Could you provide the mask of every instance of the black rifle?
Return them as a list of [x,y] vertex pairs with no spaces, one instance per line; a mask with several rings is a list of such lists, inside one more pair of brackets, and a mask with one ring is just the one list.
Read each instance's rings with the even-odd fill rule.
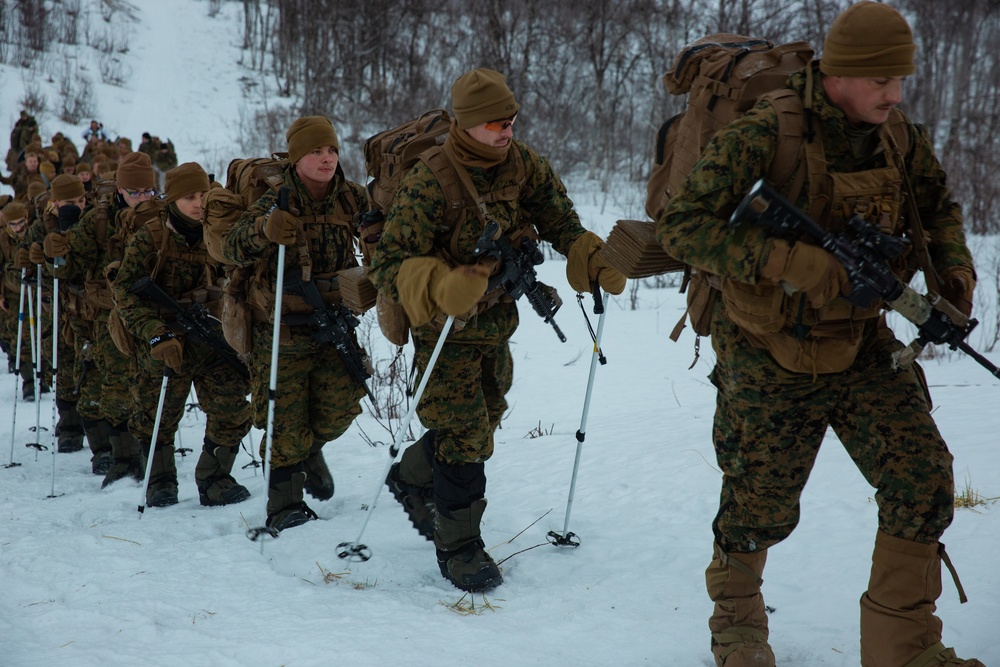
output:
[[965,342],[979,321],[967,317],[939,295],[932,293],[925,297],[901,281],[890,269],[887,261],[900,255],[909,245],[909,240],[882,233],[879,229],[858,215],[847,221],[847,229],[852,236],[835,234],[821,227],[761,179],[754,185],[729,219],[731,227],[746,220],[759,225],[778,236],[793,237],[804,235],[815,239],[815,243],[830,253],[844,266],[853,290],[845,298],[853,304],[866,308],[881,300],[918,328],[918,337],[907,349],[895,355],[896,362],[904,365],[916,357],[927,343],[946,344],[951,348],[965,352],[996,377],[1000,378],[1000,369]]
[[490,258],[501,262],[501,271],[489,279],[487,293],[499,287],[515,300],[524,295],[538,315],[546,322],[550,324],[561,341],[566,342],[566,338],[553,318],[561,304],[552,298],[544,285],[537,280],[535,267],[544,261],[544,256],[535,241],[526,237],[522,238],[518,250],[514,249],[507,238],[500,231],[499,223],[495,220],[490,220],[477,242],[472,255],[477,259]]
[[360,323],[357,317],[341,304],[326,305],[314,281],[302,281],[301,268],[287,272],[283,282],[283,294],[298,295],[313,308],[313,314],[304,316],[288,315],[282,316],[282,322],[293,325],[304,324],[313,328],[313,339],[322,344],[333,344],[348,370],[350,376],[364,388],[367,395],[373,398],[366,381],[372,376],[366,354],[357,342],[354,330]]
[[147,275],[133,283],[130,291],[145,300],[155,303],[165,310],[175,312],[176,322],[191,339],[208,345],[215,350],[221,359],[239,373],[243,379],[249,381],[250,377],[246,367],[222,336],[213,329],[212,323],[219,321],[210,315],[203,304],[193,303],[185,310]]

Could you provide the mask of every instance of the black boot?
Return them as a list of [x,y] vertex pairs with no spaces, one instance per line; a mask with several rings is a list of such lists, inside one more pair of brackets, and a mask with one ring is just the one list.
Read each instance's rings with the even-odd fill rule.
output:
[[[175,459],[175,449],[172,443],[164,445],[159,444],[154,448],[152,466],[146,494],[146,502],[149,507],[163,507],[178,503],[178,494],[177,473]],[[148,445],[141,441],[140,445],[143,451],[148,451]]]
[[56,434],[58,453],[69,453],[82,450],[84,434],[82,421],[77,411],[75,402],[57,398],[56,402],[59,418],[56,427]]
[[433,540],[436,511],[433,490],[433,465],[435,430],[430,430],[416,442],[404,450],[400,462],[392,465],[386,480],[386,484],[393,496],[402,506],[411,523],[421,536],[428,540]]
[[480,592],[495,588],[501,584],[503,580],[499,567],[485,550],[484,542],[481,538],[480,523],[487,504],[486,498],[481,498],[468,507],[448,510],[439,507],[435,527],[434,539],[438,564],[443,577],[462,590],[470,592]]
[[224,447],[216,444],[206,437],[201,455],[195,469],[195,476],[199,494],[200,503],[205,506],[219,506],[237,503],[248,499],[251,495],[248,489],[236,482],[231,473],[238,451],[238,446]]
[[267,506],[266,526],[279,531],[298,526],[318,518],[316,514],[303,500],[303,488],[306,474],[301,463],[286,467],[272,468],[270,472]]
[[83,430],[92,454],[91,464],[93,475],[106,475],[114,463],[109,435],[110,424],[104,420],[93,420],[81,418]]
[[129,477],[137,481],[142,481],[144,477],[144,468],[141,463],[138,443],[135,439],[127,430],[126,424],[122,423],[118,427],[108,426],[113,462],[102,483],[102,489],[117,481]]
[[331,473],[325,461],[322,451],[325,441],[315,440],[311,448],[309,457],[303,463],[306,474],[304,490],[318,500],[323,501],[331,499],[334,494],[334,481]]

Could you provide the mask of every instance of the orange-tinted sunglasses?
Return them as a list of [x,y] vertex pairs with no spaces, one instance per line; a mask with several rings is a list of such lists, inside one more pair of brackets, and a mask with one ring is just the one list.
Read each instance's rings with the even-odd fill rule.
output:
[[501,132],[513,126],[516,121],[517,113],[509,118],[487,122],[484,126],[487,130],[494,132]]

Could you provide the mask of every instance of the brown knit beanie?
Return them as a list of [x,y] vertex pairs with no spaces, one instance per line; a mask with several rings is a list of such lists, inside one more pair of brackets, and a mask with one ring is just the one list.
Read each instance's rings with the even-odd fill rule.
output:
[[86,162],[81,162],[76,165],[76,172],[78,175],[84,173],[92,173],[91,166]]
[[156,180],[151,161],[147,154],[139,152],[135,152],[125,155],[119,162],[115,175],[117,185],[122,188],[132,190],[139,190],[156,189]]
[[85,189],[83,183],[77,175],[61,174],[52,180],[51,187],[52,200],[57,201],[73,200],[85,195]]
[[820,71],[829,76],[860,77],[895,77],[912,75],[915,70],[914,58],[915,46],[911,29],[904,17],[894,8],[884,3],[865,1],[849,6],[834,21],[825,39],[820,66]]
[[6,222],[10,222],[26,218],[28,214],[28,209],[21,201],[12,201],[5,206],[2,211],[3,220]]
[[37,177],[33,180],[29,181],[26,191],[27,200],[31,200],[40,194],[46,192],[47,188],[43,180]]
[[460,129],[468,129],[483,123],[512,117],[519,109],[514,94],[506,84],[504,75],[490,69],[478,68],[459,77],[453,85],[451,92],[454,114]]
[[210,187],[208,175],[198,163],[192,162],[187,162],[167,171],[165,177],[165,186],[166,202],[174,202],[190,194],[198,192],[207,192]]
[[293,164],[297,163],[301,158],[312,150],[326,146],[332,146],[339,154],[339,143],[338,138],[330,120],[323,116],[306,116],[295,120],[288,129],[286,133],[286,138],[288,145],[288,159]]

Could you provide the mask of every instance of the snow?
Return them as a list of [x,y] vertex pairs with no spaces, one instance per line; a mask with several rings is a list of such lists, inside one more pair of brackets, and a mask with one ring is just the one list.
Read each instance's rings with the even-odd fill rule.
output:
[[[540,266],[541,279],[558,287],[566,303],[555,318],[569,339],[565,344],[526,305],[512,345],[516,376],[493,458],[487,464],[489,504],[482,529],[488,548],[502,566],[505,584],[487,595],[466,596],[440,578],[431,545],[414,531],[389,493],[380,494],[361,539],[373,552],[367,563],[338,559],[339,543],[356,541],[388,459],[386,446],[366,447],[359,429],[384,441],[388,437],[367,410],[345,436],[324,449],[338,488],[330,502],[308,501],[321,519],[262,542],[250,542],[244,533],[264,520],[264,483],[242,450],[234,474],[255,495],[245,503],[216,509],[199,506],[193,469],[203,436],[204,416],[195,409],[185,415],[178,438],[196,453],[179,459],[180,504],[138,512],[141,485],[124,480],[104,490],[90,470],[89,453],[56,454],[23,448],[34,437],[35,405],[13,402],[20,394],[13,375],[0,372],[0,461],[22,464],[0,470],[0,664],[11,667],[117,665],[181,666],[377,664],[440,665],[712,665],[707,620],[712,608],[704,589],[720,481],[711,444],[714,389],[706,378],[713,362],[709,341],[702,341],[701,358],[692,370],[693,336],[687,329],[677,344],[666,338],[684,308],[676,289],[640,288],[638,309],[630,309],[628,294],[610,300],[602,345],[608,361],[596,373],[569,527],[582,541],[576,550],[548,545],[546,532],[562,532],[592,353],[586,328],[558,258]],[[771,642],[780,665],[858,665],[858,599],[866,587],[876,520],[873,493],[831,432],[827,435],[802,500],[802,521],[792,537],[771,550],[763,589],[771,613]],[[206,2],[140,3],[138,33],[171,36],[171,40],[132,39],[128,89],[99,90],[100,116],[107,126],[137,139],[142,130],[174,139],[183,162],[237,143],[224,118],[236,118],[239,3],[225,3],[220,19],[205,19]],[[958,511],[944,539],[970,600],[962,606],[947,571],[939,604],[946,644],[989,665],[999,664],[1000,570],[990,564],[1000,548],[1000,514],[991,503]],[[990,408],[999,382],[967,357],[952,353],[924,361],[939,426],[955,456],[956,484],[988,498],[999,496],[996,444],[1000,412]],[[590,182],[566,178],[585,224],[606,235],[616,218],[636,216],[632,206],[605,202]],[[996,262],[992,240],[975,240],[982,281],[976,304],[997,303],[988,277]],[[1,118],[12,124],[17,112],[16,71],[4,66]],[[51,428],[51,393],[41,402],[41,426]],[[43,132],[80,131],[43,118]],[[969,341],[982,351],[993,331],[983,331]],[[900,338],[908,341],[913,329],[894,322]],[[983,330],[995,317],[986,305]],[[49,445],[50,430],[36,438]]]

